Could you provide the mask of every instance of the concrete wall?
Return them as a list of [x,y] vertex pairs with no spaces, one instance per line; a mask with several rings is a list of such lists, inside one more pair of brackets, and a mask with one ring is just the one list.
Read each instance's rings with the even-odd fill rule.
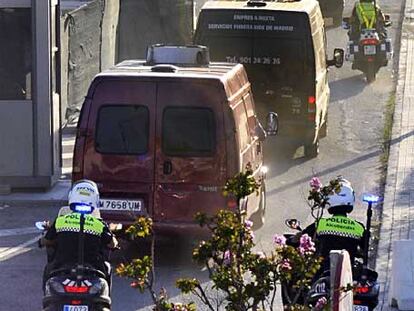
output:
[[[78,111],[82,103],[87,90],[88,84],[92,79],[100,70],[101,34],[101,22],[103,17],[104,1],[98,0],[69,13],[64,16],[64,27],[63,32],[68,34],[68,41],[67,52],[68,56],[67,73],[62,74],[67,78],[67,111],[71,116]],[[61,82],[64,83],[64,77]]]
[[119,19],[120,5],[120,0],[107,0],[104,11],[102,25],[102,31],[101,54],[101,65],[100,67],[101,71],[107,69],[112,66],[116,63],[117,41],[117,36]]
[[193,17],[193,0],[187,0],[122,0],[121,3],[119,27],[118,61],[141,58],[145,57],[147,45],[158,43],[175,44],[186,44],[191,43],[192,39]]
[[0,184],[9,184],[9,182],[2,182],[2,176],[33,176],[33,107],[31,102],[25,101],[18,102],[14,101],[9,103],[3,102],[0,105],[0,123],[3,130],[0,131],[1,152],[0,163]]
[[118,23],[120,0],[94,0],[76,10],[65,14],[62,18],[61,36],[62,50],[62,120],[69,120],[69,122],[78,115],[91,81],[96,74],[106,69],[114,64],[116,59],[116,38]]
[[148,45],[156,43],[183,44],[188,44],[192,42],[193,17],[193,0],[95,0],[63,16],[61,32],[62,50],[62,120],[68,120],[75,119],[79,112],[91,81],[96,74],[122,60],[141,58],[145,57],[146,49]]

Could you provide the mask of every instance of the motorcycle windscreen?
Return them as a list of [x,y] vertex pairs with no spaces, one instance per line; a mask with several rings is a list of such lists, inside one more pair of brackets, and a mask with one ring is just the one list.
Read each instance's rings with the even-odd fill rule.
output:
[[155,169],[154,217],[156,221],[166,222],[193,223],[196,212],[211,214],[224,207],[224,201],[221,190],[225,181],[226,169],[226,156],[222,106],[224,101],[218,96],[223,93],[218,91],[217,84],[209,82],[195,82],[194,79],[174,82],[159,82],[157,89],[157,118],[156,125],[157,137]]

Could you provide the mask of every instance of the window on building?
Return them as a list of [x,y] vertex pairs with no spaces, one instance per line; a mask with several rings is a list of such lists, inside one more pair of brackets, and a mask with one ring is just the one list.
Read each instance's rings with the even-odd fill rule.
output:
[[32,21],[30,8],[0,8],[0,96],[0,100],[28,100],[32,98]]

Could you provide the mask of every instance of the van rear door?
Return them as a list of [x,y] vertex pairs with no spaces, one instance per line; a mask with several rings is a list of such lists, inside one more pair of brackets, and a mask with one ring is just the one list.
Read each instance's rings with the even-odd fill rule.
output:
[[156,129],[158,138],[156,148],[154,220],[159,222],[181,224],[194,222],[194,216],[198,211],[211,214],[224,207],[224,200],[221,193],[226,177],[226,151],[223,118],[223,98],[219,96],[225,92],[218,90],[218,82],[196,82],[192,79],[182,79],[178,81],[168,81],[158,82],[157,95],[157,108]]
[[265,9],[203,9],[200,14],[195,35],[194,43],[209,46],[210,56],[213,61],[237,62],[245,65],[257,102],[266,102],[271,105],[270,109],[275,109],[283,123],[288,120],[303,122],[303,118],[307,116],[308,109],[307,104],[310,96],[315,97],[315,69],[312,40],[312,36],[309,23],[309,18],[306,13]]
[[88,122],[88,134],[86,140],[84,158],[84,177],[96,181],[100,187],[103,218],[112,220],[134,220],[136,215],[150,213],[153,200],[154,177],[155,131],[155,122],[154,118],[156,101],[156,83],[124,79],[110,79],[106,78],[97,83],[92,99]]

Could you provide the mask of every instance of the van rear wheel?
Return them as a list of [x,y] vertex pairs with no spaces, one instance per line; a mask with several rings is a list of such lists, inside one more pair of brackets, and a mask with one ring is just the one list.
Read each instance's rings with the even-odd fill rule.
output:
[[265,184],[263,183],[261,188],[260,195],[259,209],[253,214],[251,215],[250,219],[253,223],[253,230],[256,230],[260,228],[264,225],[265,221],[266,200],[266,197]]
[[304,146],[304,148],[305,156],[309,158],[314,158],[318,156],[319,152],[319,140],[318,140],[313,144],[308,144]]

